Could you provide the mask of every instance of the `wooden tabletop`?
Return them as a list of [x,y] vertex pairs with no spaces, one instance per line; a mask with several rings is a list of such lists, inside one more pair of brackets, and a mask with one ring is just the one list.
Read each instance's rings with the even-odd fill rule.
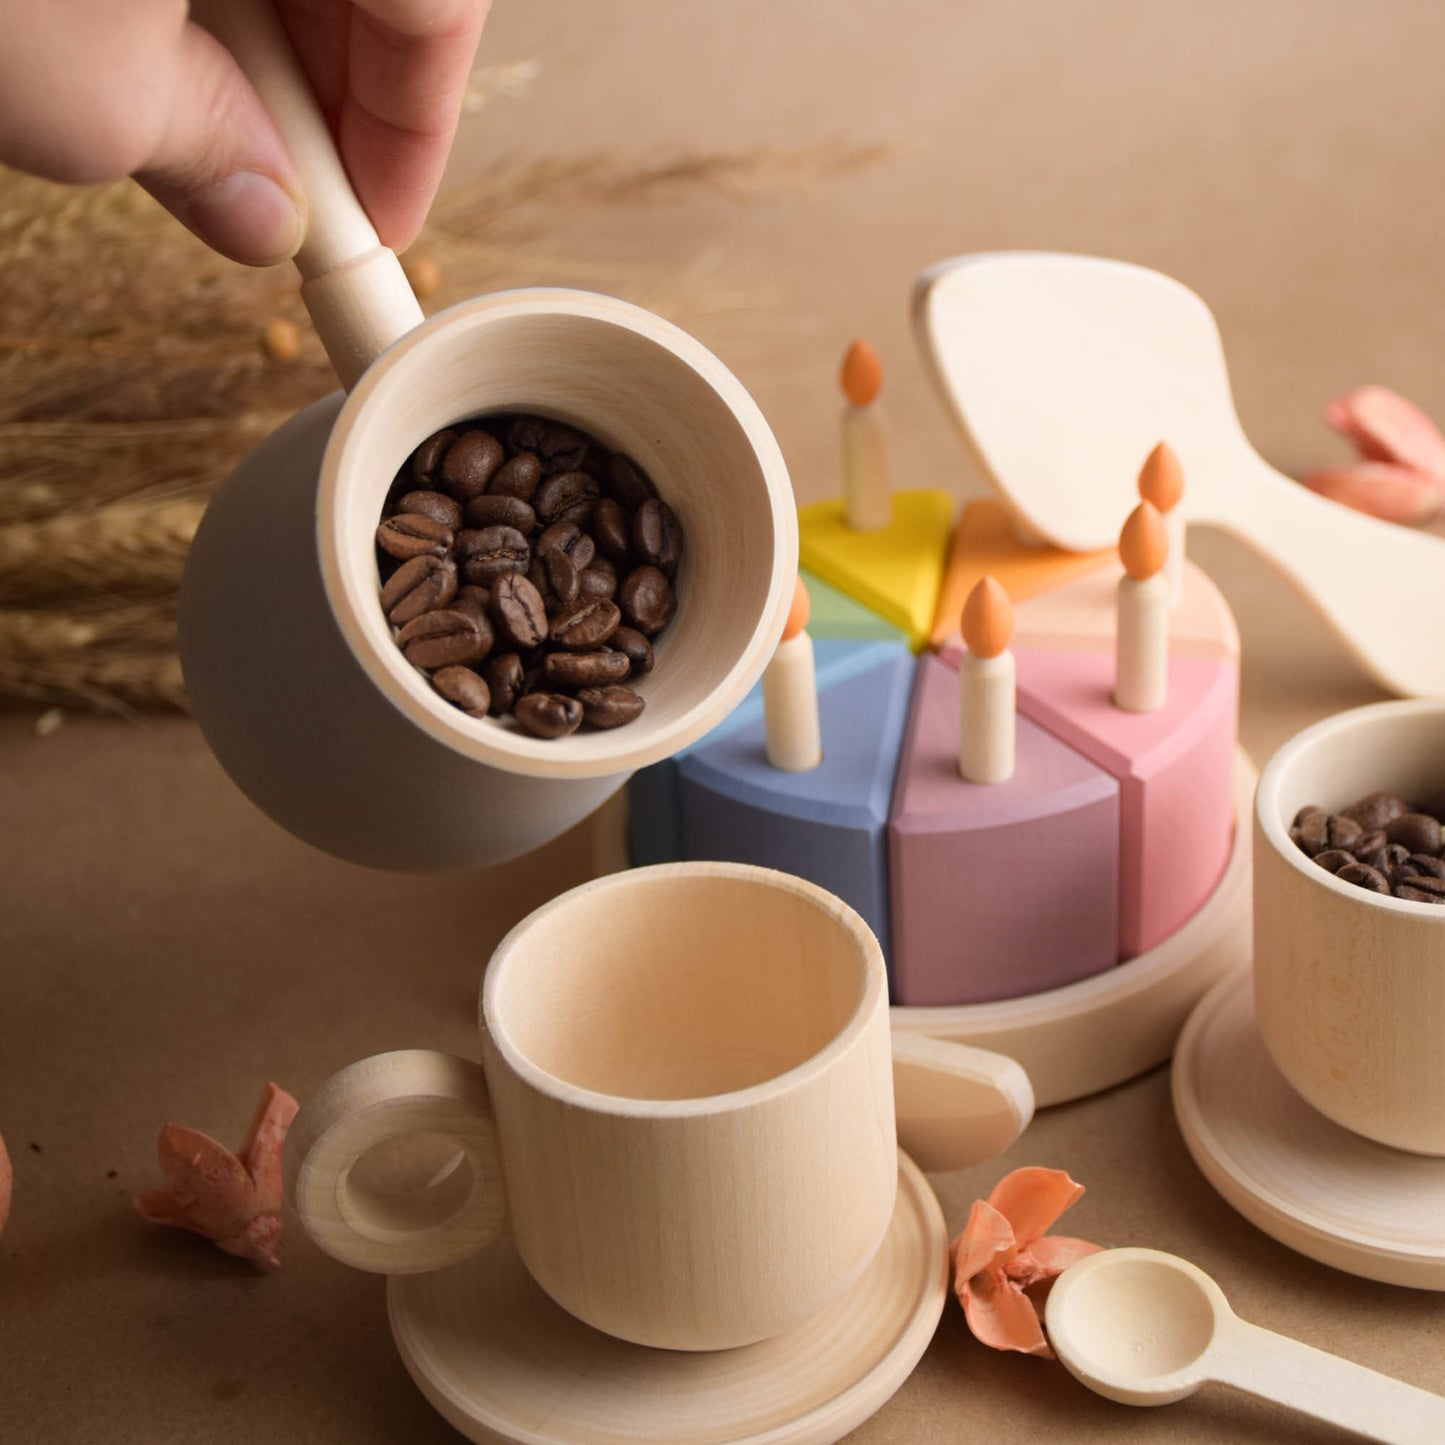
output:
[[[1439,263],[1445,12],[1399,0],[1363,7],[1327,0],[994,5],[736,0],[727,5],[497,0],[482,59],[538,63],[530,91],[467,120],[455,176],[507,157],[845,143],[891,147],[887,157],[851,174],[745,201],[711,196],[564,218],[533,279],[575,279],[579,260],[600,257],[633,290],[654,285],[752,388],[781,438],[802,501],[837,490],[837,364],[849,339],[866,334],[884,359],[897,484],[977,487],[924,377],[907,328],[908,287],[922,266],[955,252],[1007,247],[1085,250],[1157,266],[1196,287],[1221,318],[1245,426],[1265,456],[1292,472],[1343,454],[1317,418],[1329,395],[1364,380],[1392,384],[1445,417]],[[339,1267],[288,1226],[280,1274],[265,1277],[192,1237],[142,1224],[128,1207],[133,1191],[158,1183],[154,1136],[168,1119],[237,1145],[268,1077],[303,1097],[344,1062],[418,1044],[476,1056],[476,986],[489,951],[523,914],[587,876],[590,849],[582,831],[487,875],[416,879],[368,872],[316,854],[282,834],[236,793],[185,719],[130,723],[73,715],[49,737],[35,733],[35,708],[0,715],[0,1126],[15,1160],[15,1205],[0,1247],[0,1438],[9,1441],[442,1442],[456,1438],[410,1383],[391,1345],[380,1281]],[[1003,1160],[934,1181],[952,1230],[1008,1168],[1028,1162],[1067,1168],[1089,1191],[1062,1227],[1094,1241],[1172,1249],[1211,1271],[1243,1317],[1445,1393],[1445,1297],[1361,1281],[1300,1258],[1245,1223],[1210,1189],[1183,1149],[1162,1069],[1099,1097],[1044,1112]],[[932,1348],[900,1394],[851,1437],[862,1445],[934,1445],[966,1438],[1284,1442],[1329,1439],[1329,1432],[1218,1389],[1156,1412],[1096,1400],[1054,1364],[984,1350],[951,1302]],[[1378,696],[1280,582],[1223,536],[1195,534],[1189,551],[1220,583],[1239,617],[1244,647],[1241,740],[1258,763],[1304,723]]]

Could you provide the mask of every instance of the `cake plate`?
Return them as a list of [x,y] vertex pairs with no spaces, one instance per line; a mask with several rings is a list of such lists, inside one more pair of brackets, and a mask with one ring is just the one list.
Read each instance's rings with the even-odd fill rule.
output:
[[1250,1222],[1285,1245],[1313,1259],[1363,1278],[1424,1289],[1445,1290],[1445,1158],[1413,1154],[1365,1139],[1325,1118],[1295,1092],[1270,1059],[1255,1022],[1251,973],[1245,971],[1221,981],[1198,1005],[1178,1041],[1172,1076],[1174,1109],[1186,1146],[1211,1185]]
[[661,1350],[624,1342],[590,1328],[561,1309],[535,1284],[506,1237],[470,1259],[434,1273],[389,1278],[388,1305],[393,1335],[406,1369],[435,1409],[469,1440],[517,1445],[829,1445],[876,1412],[910,1375],[935,1332],[948,1292],[948,1236],[939,1202],[919,1169],[902,1152],[895,1214],[878,1254],[858,1282],[817,1316],[780,1336],[734,1350],[696,1353]]
[[1122,1083],[1169,1059],[1182,1026],[1200,997],[1225,976],[1249,960],[1251,907],[1249,823],[1257,774],[1246,753],[1237,747],[1234,770],[1234,839],[1224,872],[1210,897],[1172,936],[1132,960],[1066,986],[1032,995],[972,1005],[891,1008],[893,1028],[994,1050],[1017,1060],[1030,1075],[1038,1107],[1070,1101]]

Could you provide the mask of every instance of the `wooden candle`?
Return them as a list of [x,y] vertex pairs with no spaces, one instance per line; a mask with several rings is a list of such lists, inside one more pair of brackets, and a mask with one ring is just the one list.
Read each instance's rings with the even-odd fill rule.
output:
[[1169,547],[1165,524],[1152,503],[1142,500],[1129,516],[1121,532],[1119,551],[1126,575],[1119,581],[1114,702],[1119,708],[1132,712],[1153,712],[1162,707],[1167,699],[1169,647],[1169,585],[1164,569]]
[[892,515],[883,417],[876,399],[882,387],[882,368],[876,353],[866,341],[855,340],[849,348],[842,364],[841,381],[848,403],[842,418],[843,477],[846,515],[849,526],[858,531],[877,531],[889,525]]
[[796,581],[794,598],[780,644],[765,671],[762,682],[765,719],[765,749],[771,767],[794,772],[814,769],[822,760],[822,753],[813,643],[805,629],[810,613],[810,599],[801,578]]
[[1184,487],[1183,470],[1177,455],[1167,442],[1160,441],[1146,458],[1138,478],[1138,491],[1141,499],[1150,503],[1160,514],[1165,526],[1168,547],[1165,564],[1165,574],[1168,581],[1171,607],[1176,606],[1181,598],[1185,550],[1185,527],[1183,511],[1179,504],[1182,498]]
[[992,576],[985,576],[973,588],[962,611],[961,628],[968,652],[960,661],[960,739],[958,769],[963,779],[977,783],[1000,783],[1012,777],[1015,766],[1015,662],[1008,648],[1013,634],[1013,610],[1009,595]]

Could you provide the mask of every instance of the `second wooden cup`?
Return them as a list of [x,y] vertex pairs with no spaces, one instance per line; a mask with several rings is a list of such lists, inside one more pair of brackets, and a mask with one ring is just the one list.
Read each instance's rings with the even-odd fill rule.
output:
[[[482,1068],[430,1050],[386,1055],[343,1069],[302,1108],[287,1144],[288,1184],[304,1224],[327,1252],[359,1268],[400,1273],[436,1269],[477,1251],[505,1229],[540,1287],[572,1314],[606,1333],[642,1344],[692,1350],[728,1348],[775,1335],[814,1315],[856,1281],[876,1253],[893,1215],[898,1170],[886,978],[879,944],[858,915],[823,889],[787,875],[740,864],[674,864],[606,877],[565,894],[527,918],[498,946],[483,986]],[[1016,1122],[993,1147],[1003,1147],[1027,1120],[1031,1100],[1016,1064],[989,1085]]]

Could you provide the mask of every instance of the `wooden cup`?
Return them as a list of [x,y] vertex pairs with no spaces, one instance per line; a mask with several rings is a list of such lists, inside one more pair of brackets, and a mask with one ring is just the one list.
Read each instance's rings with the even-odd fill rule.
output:
[[[680,1350],[721,1349],[771,1337],[812,1316],[854,1283],[877,1252],[893,1213],[898,1171],[886,974],[879,945],[858,914],[814,884],[747,864],[669,864],[599,879],[557,898],[515,927],[494,953],[482,992],[482,1067],[428,1050],[386,1055],[341,1070],[299,1112],[286,1146],[288,1189],[306,1228],[327,1253],[361,1268],[397,1274],[435,1269],[474,1253],[506,1228],[532,1276],[557,1303],[588,1324],[628,1341]],[[1009,1078],[987,1086],[1015,1113],[992,1147],[1005,1147],[1028,1119]],[[1022,1079],[1016,1064],[954,1045],[955,1055],[1004,1063]]]
[[[797,562],[796,518],[788,475],[776,442],[746,390],[700,343],[666,321],[620,300],[567,290],[529,290],[480,297],[440,313],[388,348],[353,388],[304,410],[243,460],[208,508],[189,558],[180,599],[181,653],[192,710],[223,767],[256,804],[294,834],[337,856],[374,866],[413,870],[487,866],[532,849],[591,813],[637,768],[672,754],[714,727],[746,693],[772,655],[790,605]],[[512,408],[572,423],[635,458],[682,520],[688,545],[678,577],[678,616],[658,641],[656,669],[636,684],[647,710],[625,728],[542,741],[494,719],[473,720],[446,702],[400,653],[380,606],[374,536],[391,480],[412,449],[430,433],[457,420]]]
[[1445,703],[1437,699],[1385,703],[1348,711],[1310,727],[1285,744],[1264,769],[1257,790],[1254,859],[1254,990],[1259,1029],[1273,1061],[1296,1090],[1320,1113],[1362,1136],[1409,1151],[1445,1156],[1445,906],[1394,899],[1341,882],[1306,856],[1288,837],[1297,810],[1312,803],[1336,812],[1371,791],[1390,791],[1414,802],[1445,789]]

